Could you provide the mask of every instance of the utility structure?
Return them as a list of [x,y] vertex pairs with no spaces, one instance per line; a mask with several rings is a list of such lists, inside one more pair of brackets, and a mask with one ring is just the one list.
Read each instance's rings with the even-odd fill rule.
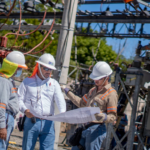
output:
[[[81,23],[81,28],[84,21],[89,23],[93,22],[106,23],[114,23],[114,26],[112,30],[112,34],[108,33],[109,32],[103,33],[108,30],[101,30],[104,32],[98,35],[102,37],[106,35],[110,37],[119,37],[119,35],[115,34],[115,30],[116,26],[115,22],[117,21],[123,23],[141,23],[140,35],[143,35],[140,37],[149,38],[150,36],[148,33],[147,35],[143,34],[143,22],[150,23],[149,16],[147,15],[142,11],[141,15],[136,16],[136,12],[124,11],[118,12],[120,11],[113,12],[111,16],[107,16],[102,12],[95,13],[91,12],[85,13],[79,12],[79,16],[76,17],[77,0],[67,0],[64,7],[63,18],[62,16],[62,12],[56,14],[56,18],[62,18],[62,26],[59,26],[60,33],[59,42],[56,59],[56,66],[58,70],[54,75],[54,78],[58,80],[62,84],[66,84],[67,77],[70,57],[71,48],[74,29],[75,20],[76,18],[76,22]],[[128,135],[128,140],[127,145],[122,146],[120,142],[124,139],[119,140],[115,134],[114,128],[110,125],[108,126],[110,130],[108,130],[107,143],[105,148],[106,150],[110,149],[110,144],[107,144],[112,140],[111,133],[112,132],[117,142],[116,148],[121,150],[125,147],[132,149],[133,145],[134,130],[136,110],[137,108],[137,99],[140,93],[141,95],[141,89],[145,88],[143,83],[149,82],[149,73],[150,69],[149,64],[150,53],[146,53],[146,57],[142,58],[140,56],[141,53],[140,44],[137,50],[137,56],[134,62],[134,68],[130,68],[124,73],[120,73],[116,74],[116,88],[119,94],[125,94],[124,106],[123,111],[125,109],[128,102],[131,104],[132,110],[131,125],[132,125],[127,133],[123,138]],[[148,95],[145,116],[142,126],[143,126],[143,131],[139,134],[138,133],[139,141],[144,149],[146,148],[143,143],[145,136],[150,136],[149,120],[148,116],[150,111],[148,105],[149,107],[149,94],[145,93]],[[39,13],[35,14],[31,13],[29,14],[27,13],[22,15],[23,18],[39,18],[43,17],[43,13]],[[60,125],[58,122],[56,125],[57,130],[56,134],[55,149],[57,149],[58,138]],[[146,62],[146,68],[149,70],[148,72],[141,70],[141,61]],[[8,18],[19,18],[19,13],[12,13]],[[130,98],[132,95],[134,89],[134,101],[132,105]],[[94,32],[83,35],[96,37]],[[48,12],[47,17],[49,18],[53,18],[53,14]],[[124,82],[120,79],[126,75],[126,82]],[[6,18],[6,15],[1,15],[0,18]],[[135,36],[127,34],[127,37],[133,37]],[[44,25],[40,28],[45,29],[47,28]],[[115,129],[119,123],[120,115],[117,123]],[[118,81],[121,85],[118,89]],[[81,35],[81,31],[80,33],[76,33],[76,35]],[[89,32],[90,23],[88,26],[88,30]],[[25,30],[30,30],[26,28],[28,27],[24,27]],[[7,28],[3,25],[4,29]],[[36,26],[31,29],[37,28]],[[113,3],[115,1],[115,0],[111,2]],[[11,27],[9,25],[9,30]],[[146,91],[148,88],[146,86]],[[116,2],[120,2],[119,0]],[[142,77],[143,75],[143,79],[141,79]],[[95,1],[90,1],[93,2]]]
[[[120,10],[118,9],[114,11],[109,11],[109,7],[104,11],[96,11],[98,12],[92,11],[93,12],[87,11],[89,10],[83,11],[79,10],[77,13],[76,20],[76,28],[75,35],[79,36],[100,37],[115,37],[120,39],[125,38],[143,38],[150,39],[150,33],[147,29],[145,32],[145,26],[150,24],[150,12],[147,7],[150,7],[149,3],[150,1],[148,0],[143,1],[139,0],[137,2],[129,0],[130,4],[132,2],[131,6],[136,10],[132,11],[129,7],[127,9],[127,4],[124,6],[126,6],[124,10]],[[25,19],[29,18],[31,19],[38,18],[38,19],[43,17],[43,12],[39,12],[31,11],[31,10],[35,8],[33,4],[33,8],[29,5],[29,1],[27,6],[26,4],[26,12],[30,10],[30,12],[31,13],[23,12],[22,14],[22,18]],[[100,0],[101,1],[79,1],[81,5],[82,4],[106,4],[123,3],[123,1],[117,0],[108,1],[104,1]],[[21,29],[26,31],[35,29],[36,27],[37,26],[27,25],[22,25]],[[9,15],[10,20],[11,19],[19,19],[20,14],[15,12]],[[16,26],[12,25],[5,25],[0,29],[2,30],[6,30],[4,29],[10,30],[16,28]],[[46,16],[46,20],[47,19],[53,18],[53,13],[49,12],[48,12]],[[57,12],[56,14],[56,18],[62,19],[62,12]],[[42,29],[48,30],[48,26],[43,24],[39,30]],[[146,5],[144,9],[141,8],[139,4],[140,2],[144,2],[141,4]],[[0,17],[1,19],[5,19],[6,17],[3,13]],[[60,30],[61,26],[56,26],[55,30]],[[92,32],[91,33],[89,29],[93,25],[94,27]],[[83,26],[84,23],[88,23],[87,27]],[[125,27],[127,32],[125,34],[123,27]],[[33,0],[30,0],[30,4],[31,2]],[[36,0],[36,2],[39,1],[40,0]],[[95,28],[97,32],[95,33]],[[105,29],[104,25],[106,25]],[[28,2],[23,3],[25,4]],[[84,28],[84,33],[83,31]]]
[[[115,126],[111,125],[108,126],[108,130],[106,141],[106,145],[105,150],[110,150],[111,148],[111,142],[112,138],[114,138],[117,144],[116,145],[113,149],[114,150],[121,150],[125,149],[132,150],[134,145],[137,145],[137,149],[140,150],[147,150],[149,144],[147,139],[150,137],[150,130],[149,123],[150,125],[149,115],[150,111],[149,107],[150,91],[149,93],[150,85],[150,80],[149,78],[150,74],[150,70],[149,66],[150,66],[149,60],[150,58],[149,51],[143,52],[147,54],[145,55],[141,54],[143,49],[144,50],[148,49],[148,46],[142,46],[140,42],[139,43],[138,47],[136,51],[136,56],[133,62],[132,67],[128,68],[126,72],[121,71],[116,74],[115,87],[115,88],[118,92],[119,97],[117,110],[118,116],[117,122]],[[120,139],[116,135],[115,131],[118,127],[122,116],[126,108],[128,103],[130,104],[131,108],[131,115],[129,129],[124,136]],[[138,116],[137,110],[138,108],[139,98],[143,99],[144,104],[144,108],[142,112],[141,110],[142,117],[143,119],[139,121],[136,121],[136,117]],[[122,145],[122,141],[127,137],[127,143],[124,145]],[[135,142],[134,140],[136,135],[138,137],[138,141]],[[144,67],[141,67],[141,62],[145,63]],[[140,130],[137,131],[136,126],[140,126]],[[132,96],[132,100],[131,102],[131,98]]]
[[[54,77],[61,85],[65,85],[67,82],[68,72],[70,60],[71,51],[73,36],[75,23],[76,15],[77,8],[78,2],[77,0],[65,0],[65,4],[64,9],[62,20],[62,26],[60,32],[58,45],[57,49],[56,60],[56,65],[57,71],[54,72]],[[54,149],[58,150],[57,149],[57,146],[59,138],[60,128],[60,123],[56,122],[58,123],[55,123],[55,128],[58,129],[54,131],[56,131],[55,134],[56,135]],[[56,108],[56,113],[57,115],[58,111]]]

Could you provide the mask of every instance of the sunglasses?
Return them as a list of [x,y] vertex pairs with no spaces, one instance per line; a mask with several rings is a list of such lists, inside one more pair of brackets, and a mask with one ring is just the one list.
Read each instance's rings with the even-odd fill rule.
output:
[[45,67],[41,65],[42,68],[46,71],[52,71],[52,69]]

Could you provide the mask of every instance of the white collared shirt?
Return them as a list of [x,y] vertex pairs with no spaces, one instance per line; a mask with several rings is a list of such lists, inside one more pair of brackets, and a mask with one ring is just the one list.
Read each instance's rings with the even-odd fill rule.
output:
[[[25,78],[23,82],[21,84],[18,89],[19,105],[19,107],[20,111],[24,113],[24,112],[26,109],[30,109],[30,112],[35,116],[40,118],[44,118],[47,116],[54,115],[54,102],[56,102],[58,108],[60,113],[65,112],[66,110],[66,103],[59,84],[58,83],[55,79],[49,78],[42,80],[36,75],[35,77],[29,78]],[[38,117],[37,115],[38,113]]]

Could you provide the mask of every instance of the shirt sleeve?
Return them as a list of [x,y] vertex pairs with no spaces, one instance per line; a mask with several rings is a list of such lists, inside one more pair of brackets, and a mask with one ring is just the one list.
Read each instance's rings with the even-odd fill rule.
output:
[[107,101],[107,113],[103,113],[97,114],[95,116],[98,121],[103,122],[110,123],[114,123],[115,120],[116,122],[117,112],[117,106],[118,96],[116,92],[114,92],[108,96]]
[[9,83],[8,82],[4,82],[2,81],[1,85],[4,85],[0,87],[0,128],[5,128],[6,126],[6,120],[5,116],[6,108],[7,107],[10,96],[11,89]]
[[88,95],[86,94],[81,98],[77,96],[70,91],[67,93],[67,97],[78,107],[85,107],[87,103],[87,101]]
[[23,114],[27,108],[24,103],[25,103],[25,96],[26,92],[25,79],[20,85],[18,89],[18,95],[19,105],[19,109]]
[[58,108],[60,113],[67,111],[66,110],[66,103],[63,95],[61,90],[60,86],[56,80],[55,82],[55,86],[54,99]]
[[19,111],[19,105],[18,101],[17,88],[15,86],[14,80],[13,82],[11,78],[11,82],[9,79],[9,84],[10,90],[10,92],[11,90],[10,95],[7,107],[5,108],[8,110],[9,110],[14,113],[15,116]]
[[108,96],[107,111],[107,117],[106,122],[111,123],[109,122],[114,123],[115,120],[116,122],[117,114],[117,108],[118,96],[116,92],[114,92]]

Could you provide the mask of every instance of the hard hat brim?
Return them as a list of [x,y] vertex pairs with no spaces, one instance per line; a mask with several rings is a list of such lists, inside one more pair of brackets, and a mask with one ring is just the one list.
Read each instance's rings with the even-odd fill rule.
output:
[[25,65],[19,65],[18,63],[18,67],[20,68],[27,69],[29,68]]
[[103,78],[111,75],[112,74],[112,70],[108,75],[99,76],[95,76],[91,73],[89,77],[93,80],[99,80]]
[[44,66],[53,70],[57,70],[56,69],[54,66],[40,62],[41,61],[35,61],[38,63]]

